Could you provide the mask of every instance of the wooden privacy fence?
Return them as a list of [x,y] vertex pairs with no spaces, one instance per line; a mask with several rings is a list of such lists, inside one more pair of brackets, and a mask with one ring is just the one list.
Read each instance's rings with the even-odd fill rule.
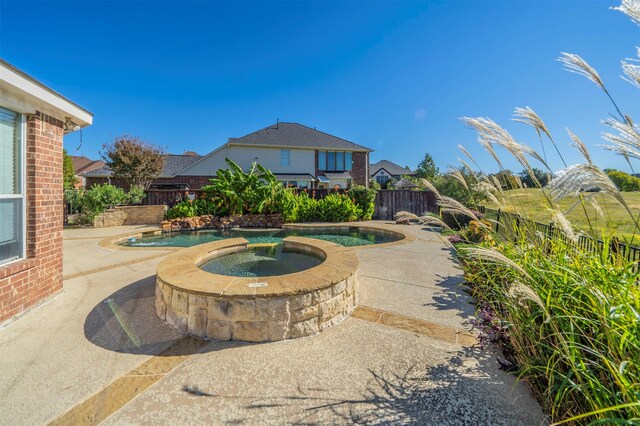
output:
[[406,211],[417,215],[421,215],[427,212],[437,212],[435,193],[428,191],[402,190],[379,190],[376,195],[375,204],[374,219],[385,220],[392,220],[399,211]]
[[[477,210],[484,214],[495,223],[494,230],[497,234],[503,234],[513,238],[516,232],[534,232],[546,240],[555,238],[563,240],[566,244],[572,244],[576,247],[591,252],[601,252],[604,247],[604,242],[582,235],[578,236],[577,241],[573,241],[566,235],[562,229],[552,223],[546,224],[526,219],[517,214],[502,211],[488,208],[479,205]],[[613,237],[609,243],[609,250],[611,254],[618,255],[627,260],[635,263],[633,268],[636,272],[640,267],[640,247],[630,245],[620,242],[618,238]]]
[[[435,195],[429,191],[399,190],[378,190],[374,204],[375,204],[374,219],[387,220],[392,220],[397,212],[403,211],[407,211],[421,216],[424,212],[436,212],[436,202]],[[146,205],[163,205],[172,206],[181,200],[185,195],[185,190],[162,190],[150,189],[142,203]],[[323,189],[310,190],[306,190],[310,197],[321,199],[332,193],[342,193],[346,192],[345,190]],[[188,193],[198,198],[203,191],[199,190],[189,190]]]

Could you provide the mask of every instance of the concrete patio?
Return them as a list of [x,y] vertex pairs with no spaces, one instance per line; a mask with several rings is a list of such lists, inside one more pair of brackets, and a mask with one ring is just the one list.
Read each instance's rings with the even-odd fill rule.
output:
[[64,291],[50,301],[0,330],[2,357],[0,368],[0,424],[89,424],[104,420],[105,424],[326,424],[447,424],[544,425],[544,415],[524,384],[516,382],[514,376],[499,370],[493,352],[476,348],[466,337],[470,328],[466,323],[474,309],[461,289],[462,275],[450,251],[437,234],[419,227],[371,222],[376,225],[402,230],[416,239],[406,243],[354,249],[360,261],[360,309],[341,324],[313,337],[273,343],[216,342],[185,338],[159,320],[154,313],[155,267],[171,250],[115,250],[98,245],[102,239],[141,227],[64,230]]

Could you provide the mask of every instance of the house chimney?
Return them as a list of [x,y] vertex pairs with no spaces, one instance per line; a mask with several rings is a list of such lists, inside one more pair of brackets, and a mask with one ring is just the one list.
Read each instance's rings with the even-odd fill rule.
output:
[[277,128],[278,130],[279,124],[279,118],[277,118],[276,130]]

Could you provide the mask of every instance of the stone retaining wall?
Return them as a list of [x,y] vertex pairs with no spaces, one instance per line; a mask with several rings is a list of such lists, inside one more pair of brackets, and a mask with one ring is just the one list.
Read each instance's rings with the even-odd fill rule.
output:
[[162,221],[162,230],[165,232],[176,232],[184,230],[211,229],[223,229],[239,227],[261,227],[278,228],[282,226],[282,218],[280,214],[247,214],[249,215],[225,216],[224,217],[208,215]]
[[142,205],[140,206],[118,206],[100,214],[94,219],[93,226],[97,228],[106,227],[126,225],[159,224],[164,220],[165,205]]
[[275,341],[314,335],[340,322],[349,316],[357,304],[356,281],[356,273],[344,280],[320,290],[296,295],[277,297],[216,297],[193,294],[171,286],[158,279],[156,289],[156,299],[155,303],[157,316],[179,331],[200,337],[221,340],[238,340],[254,342]]
[[[155,307],[158,317],[180,332],[206,338],[221,340],[238,340],[254,342],[275,341],[314,335],[340,322],[349,316],[357,304],[358,262],[353,252],[330,242],[297,237],[289,237],[283,241],[287,249],[315,254],[325,259],[323,263],[311,269],[287,275],[251,278],[216,275],[199,269],[197,265],[216,257],[246,249],[247,241],[241,238],[213,242],[182,250],[170,256],[158,265],[156,288]],[[263,285],[254,286],[255,282]]]

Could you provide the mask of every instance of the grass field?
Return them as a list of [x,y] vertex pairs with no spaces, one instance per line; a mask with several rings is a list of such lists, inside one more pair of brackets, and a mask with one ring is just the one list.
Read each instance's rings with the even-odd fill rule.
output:
[[[586,214],[581,204],[576,204],[578,198],[568,198],[556,203],[565,214],[576,230],[582,231],[588,235],[592,235],[589,226],[589,220],[599,238],[603,236],[616,236],[626,241],[630,240],[634,233],[635,227],[627,212],[613,197],[601,194],[594,195],[602,211],[604,218],[598,215],[590,203],[585,203]],[[516,212],[528,219],[547,224],[551,221],[551,214],[549,210],[543,193],[537,189],[519,189],[504,192],[507,202],[507,207],[502,209],[503,211]],[[637,218],[640,213],[640,192],[627,192],[621,194]],[[633,245],[640,245],[640,234],[636,234]],[[495,209],[499,207],[487,202],[486,207]]]

